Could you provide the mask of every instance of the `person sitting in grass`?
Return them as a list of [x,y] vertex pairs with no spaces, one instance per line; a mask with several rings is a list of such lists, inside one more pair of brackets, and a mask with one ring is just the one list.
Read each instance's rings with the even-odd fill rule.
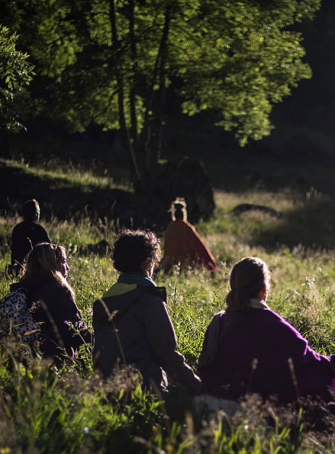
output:
[[92,343],[92,335],[87,329],[80,312],[76,304],[74,292],[67,280],[69,268],[65,248],[54,244],[42,243],[35,246],[28,255],[24,275],[20,281],[11,285],[11,291],[24,288],[27,292],[27,309],[41,328],[41,339],[40,352],[46,357],[70,356],[75,358],[75,351],[85,342]]
[[[230,400],[238,400],[247,393],[257,393],[264,399],[276,395],[280,402],[291,402],[302,396],[318,396],[326,400],[330,399],[329,389],[333,386],[335,377],[332,369],[330,357],[321,355],[310,348],[306,339],[291,325],[276,313],[270,309],[266,302],[270,286],[270,272],[265,262],[259,258],[247,257],[238,262],[231,271],[230,282],[231,289],[226,299],[228,309],[215,315],[207,329],[202,351],[198,363],[198,372],[202,380],[202,390],[205,395],[220,397],[223,410]],[[221,402],[212,399],[212,403],[216,405]]]
[[166,391],[168,386],[167,375],[178,382],[191,394],[198,394],[200,390],[200,380],[190,367],[186,364],[183,356],[177,352],[177,342],[173,326],[167,310],[165,288],[156,286],[152,278],[155,266],[160,262],[160,245],[157,236],[150,231],[132,230],[125,230],[120,233],[115,242],[112,254],[113,266],[121,274],[116,282],[101,298],[94,302],[93,311],[93,323],[95,338],[94,359],[94,367],[102,372],[105,377],[110,376],[115,366],[132,365],[139,370],[143,378],[143,387],[155,391]]
[[15,226],[12,232],[11,266],[16,270],[16,275],[21,269],[27,255],[36,244],[45,242],[49,243],[51,242],[48,234],[44,227],[38,224],[40,217],[40,207],[38,202],[34,199],[25,202],[22,207],[22,213],[24,220]]
[[187,213],[185,199],[176,199],[171,206],[172,222],[169,224],[165,233],[164,246],[164,253],[163,264],[166,269],[170,269],[173,265],[205,267],[212,272],[218,271],[218,269],[215,258],[209,249],[204,243],[197,232],[194,226],[187,221]]

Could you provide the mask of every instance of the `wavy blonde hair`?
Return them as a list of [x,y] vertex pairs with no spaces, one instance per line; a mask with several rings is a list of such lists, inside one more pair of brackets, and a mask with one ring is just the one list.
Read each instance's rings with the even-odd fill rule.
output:
[[46,243],[39,243],[32,249],[27,258],[25,269],[25,272],[22,279],[39,276],[53,277],[61,285],[65,287],[73,294],[75,293],[61,272],[61,264],[67,257],[65,248],[56,244]]

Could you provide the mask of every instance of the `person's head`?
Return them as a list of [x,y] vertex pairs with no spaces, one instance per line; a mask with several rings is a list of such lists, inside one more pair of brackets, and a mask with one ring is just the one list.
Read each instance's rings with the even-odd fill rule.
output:
[[150,231],[124,229],[118,236],[114,244],[112,255],[113,264],[115,269],[121,273],[137,273],[144,274],[151,278],[155,267],[159,262],[161,257],[160,243],[156,235]]
[[22,214],[25,220],[38,222],[40,217],[40,207],[38,201],[34,199],[32,199],[25,202],[22,207]]
[[178,198],[176,200],[172,202],[170,209],[172,217],[173,220],[180,219],[186,221],[187,219],[187,206],[185,200],[186,199]]
[[62,284],[68,286],[66,279],[68,275],[69,265],[68,267],[66,251],[64,247],[58,245],[47,243],[41,243],[34,246],[27,258],[23,279],[26,278],[36,276],[47,276],[53,277]]
[[269,289],[271,276],[267,264],[259,258],[255,257],[246,257],[235,264],[231,273],[230,280],[230,285],[231,289],[226,299],[228,307],[233,310],[245,310],[250,304],[250,299],[255,298],[265,300]]

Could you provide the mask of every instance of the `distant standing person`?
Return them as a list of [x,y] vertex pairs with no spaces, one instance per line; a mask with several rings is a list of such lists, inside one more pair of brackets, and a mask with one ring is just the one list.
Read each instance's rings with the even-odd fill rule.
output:
[[11,262],[12,266],[21,267],[23,264],[27,255],[36,244],[41,243],[50,243],[51,241],[45,228],[38,223],[40,218],[40,207],[38,202],[34,199],[25,202],[22,207],[22,213],[24,220],[15,226],[12,232],[12,255]]
[[103,298],[96,301],[93,308],[93,324],[95,337],[94,360],[94,367],[100,370],[105,377],[111,376],[114,366],[133,365],[142,373],[144,387],[148,389],[166,391],[168,384],[167,375],[173,378],[188,390],[189,394],[198,394],[200,390],[200,380],[186,363],[184,358],[177,350],[177,342],[172,322],[168,313],[166,302],[166,290],[162,287],[157,287],[152,279],[154,268],[158,263],[160,258],[160,247],[159,242],[155,234],[149,231],[132,230],[124,230],[118,237],[115,243],[112,256],[114,267],[120,274],[118,281],[104,294]]
[[187,221],[187,215],[186,204],[183,199],[176,199],[171,206],[172,221],[167,228],[165,235],[164,256],[163,263],[166,268],[170,268],[175,265],[188,266],[198,266],[207,268],[211,272],[218,271],[216,260],[197,232],[194,226]]

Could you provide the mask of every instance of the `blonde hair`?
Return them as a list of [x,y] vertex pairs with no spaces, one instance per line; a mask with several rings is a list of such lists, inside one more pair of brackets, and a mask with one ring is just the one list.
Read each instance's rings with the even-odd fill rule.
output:
[[257,257],[246,257],[235,264],[231,273],[230,282],[231,289],[227,296],[226,301],[229,308],[236,311],[241,311],[245,310],[249,307],[251,298],[257,297],[259,293],[265,285],[270,285],[271,275],[268,266],[263,260]]
[[181,219],[185,221],[187,221],[187,207],[186,202],[184,198],[176,198],[172,203],[169,211],[171,212],[171,216],[174,222],[177,219]]
[[25,269],[25,272],[22,279],[38,276],[52,277],[61,285],[65,287],[74,295],[74,291],[60,271],[61,262],[66,259],[66,249],[62,246],[49,243],[39,243],[31,250],[27,258]]

